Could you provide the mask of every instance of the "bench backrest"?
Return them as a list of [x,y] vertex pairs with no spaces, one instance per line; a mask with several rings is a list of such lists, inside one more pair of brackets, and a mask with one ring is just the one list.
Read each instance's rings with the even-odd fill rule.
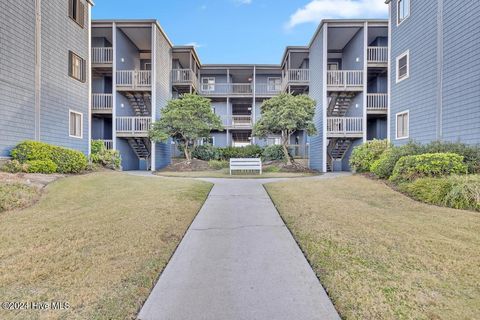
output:
[[236,168],[249,169],[247,168],[256,169],[261,169],[262,165],[261,159],[259,158],[231,158],[230,161],[230,168]]

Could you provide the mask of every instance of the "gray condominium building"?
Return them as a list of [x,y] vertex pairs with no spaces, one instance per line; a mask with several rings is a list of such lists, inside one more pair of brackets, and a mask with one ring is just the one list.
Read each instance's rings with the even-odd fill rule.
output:
[[8,157],[12,148],[22,140],[35,140],[76,149],[88,154],[90,142],[89,136],[90,128],[90,15],[92,4],[91,0],[35,0],[25,1],[3,0],[0,3],[0,89],[2,93],[0,97],[0,158]]
[[397,145],[413,140],[424,143],[437,140],[475,144],[480,143],[480,61],[478,57],[480,50],[480,1],[457,1],[435,0],[428,1],[412,0],[393,0],[388,2],[390,10],[390,34],[391,52],[390,67],[392,71],[390,75],[390,140]]

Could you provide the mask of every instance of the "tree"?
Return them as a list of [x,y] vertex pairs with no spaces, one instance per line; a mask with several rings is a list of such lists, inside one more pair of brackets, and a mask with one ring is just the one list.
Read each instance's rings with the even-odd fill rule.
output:
[[221,119],[212,111],[210,100],[195,94],[185,94],[178,99],[170,100],[167,105],[162,109],[160,120],[154,122],[149,133],[151,139],[156,142],[167,142],[169,138],[172,138],[180,144],[183,148],[187,161],[191,161],[191,154],[199,139],[209,137],[212,130],[223,130]]
[[297,131],[306,130],[308,135],[312,135],[316,134],[316,129],[313,120],[315,112],[315,101],[305,95],[294,96],[290,94],[281,94],[263,102],[261,109],[261,118],[255,125],[253,131],[253,135],[262,138],[266,137],[273,134],[277,135],[280,134],[284,153],[288,166],[293,163],[288,151],[288,146],[291,135]]

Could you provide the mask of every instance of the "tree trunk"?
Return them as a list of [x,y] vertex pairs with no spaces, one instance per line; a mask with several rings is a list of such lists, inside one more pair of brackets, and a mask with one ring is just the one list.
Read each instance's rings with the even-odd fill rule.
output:
[[191,161],[191,153],[188,146],[188,143],[185,143],[184,152],[187,162],[190,163]]
[[284,132],[282,132],[282,140],[283,150],[286,161],[288,166],[292,165],[292,163],[288,150],[288,145],[289,139],[290,137],[288,133]]

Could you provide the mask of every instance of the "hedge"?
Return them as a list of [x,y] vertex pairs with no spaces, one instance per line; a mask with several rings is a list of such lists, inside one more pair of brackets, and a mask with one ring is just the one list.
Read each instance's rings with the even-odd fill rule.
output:
[[467,165],[469,173],[480,173],[480,145],[467,145],[462,143],[442,142],[436,141],[423,146],[423,153],[455,153],[464,157],[464,163]]
[[403,146],[395,147],[391,147],[385,150],[376,161],[373,162],[370,168],[372,173],[373,173],[378,177],[384,179],[388,179],[392,174],[395,166],[397,162],[401,157],[406,156],[415,155],[423,153],[423,149],[420,145],[413,143],[409,143]]
[[390,180],[394,182],[407,181],[411,181],[418,178],[427,177],[439,177],[452,174],[463,174],[467,173],[467,167],[463,162],[464,157],[453,153],[428,153],[430,154],[425,154],[401,157],[396,164],[391,177]]
[[460,176],[455,175],[441,178],[421,178],[411,182],[399,184],[400,190],[417,200],[436,205],[450,207],[458,209],[464,209],[480,211],[480,175],[468,175]]
[[354,148],[350,158],[350,166],[357,172],[363,173],[364,172],[370,172],[372,163],[379,158],[383,154],[385,150],[391,146],[387,140],[373,140],[368,142]]
[[29,160],[24,163],[27,165],[27,172],[32,173],[36,173],[51,174],[57,172],[58,166],[51,160],[46,159],[48,160]]
[[51,145],[46,143],[34,141],[24,141],[16,146],[11,152],[11,155],[14,160],[18,160],[22,164],[28,161],[33,161],[35,160],[44,161],[51,160],[57,167],[56,173],[78,173],[84,170],[87,166],[87,159],[85,155],[78,151],[61,147]]
[[264,148],[262,155],[263,159],[267,161],[284,160],[285,160],[285,156],[282,145],[271,145]]

